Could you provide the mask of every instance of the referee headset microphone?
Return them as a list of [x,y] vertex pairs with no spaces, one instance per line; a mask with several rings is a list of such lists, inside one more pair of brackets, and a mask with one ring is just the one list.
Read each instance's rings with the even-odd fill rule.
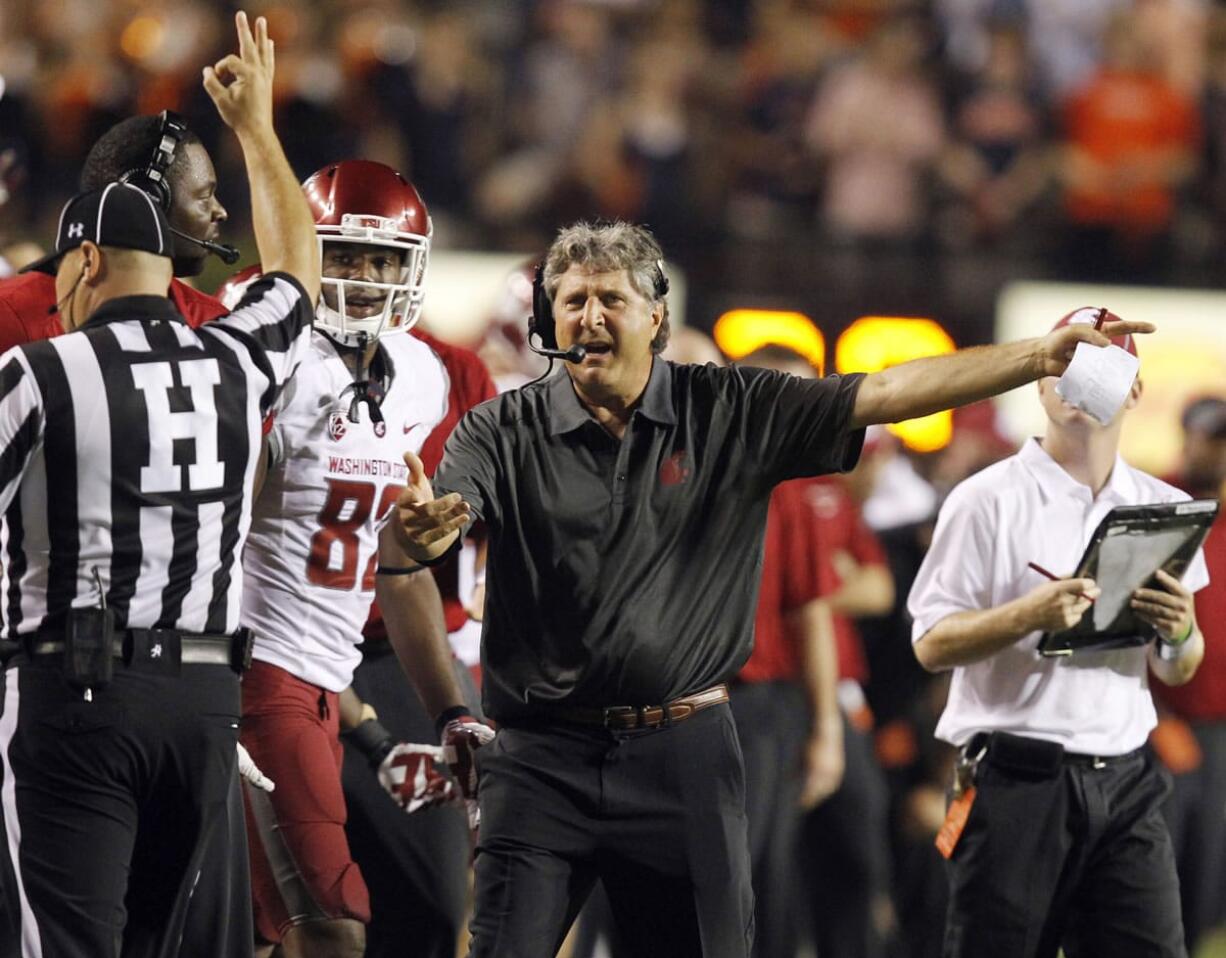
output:
[[[545,262],[536,266],[533,280],[532,313],[529,323],[528,349],[551,360],[560,359],[572,363],[582,362],[588,352],[584,346],[576,344],[565,350],[557,349],[556,326],[551,303],[544,281]],[[669,293],[669,281],[664,271],[662,260],[656,260],[653,281],[654,301],[662,299]],[[539,339],[542,345],[538,347],[532,344],[533,334]]]
[[[169,217],[172,204],[172,194],[167,173],[174,161],[177,149],[187,133],[187,125],[181,116],[170,110],[164,110],[161,114],[161,124],[156,145],[145,167],[128,170],[120,176],[120,181],[137,187],[151,196]],[[177,238],[196,245],[217,256],[228,265],[236,264],[241,255],[238,249],[229,245],[195,237],[173,227],[168,230]]]

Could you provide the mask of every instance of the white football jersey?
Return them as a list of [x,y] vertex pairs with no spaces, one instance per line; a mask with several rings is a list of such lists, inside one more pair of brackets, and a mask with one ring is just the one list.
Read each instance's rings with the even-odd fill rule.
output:
[[243,564],[245,576],[241,622],[255,633],[254,658],[281,667],[305,681],[334,692],[347,688],[361,656],[357,649],[374,595],[379,535],[407,478],[403,451],[418,451],[447,411],[449,380],[443,362],[429,346],[409,335],[388,336],[380,342],[391,368],[391,385],[380,406],[385,421],[372,423],[366,403],[360,406],[360,423],[349,420],[353,376],[329,339],[315,331],[311,349],[279,401],[269,438],[269,469],[263,490],[255,504]]

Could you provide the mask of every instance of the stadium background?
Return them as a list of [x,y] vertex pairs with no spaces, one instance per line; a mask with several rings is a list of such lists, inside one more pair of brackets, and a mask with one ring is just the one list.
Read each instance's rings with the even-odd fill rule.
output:
[[[474,345],[495,314],[508,271],[540,254],[557,226],[578,217],[618,217],[649,223],[664,245],[678,292],[675,314],[734,354],[765,338],[781,339],[838,368],[875,368],[923,353],[1040,333],[1070,308],[1090,304],[1160,324],[1161,334],[1141,345],[1147,394],[1124,439],[1128,458],[1160,475],[1176,465],[1179,411],[1189,396],[1226,391],[1226,4],[1192,0],[454,0],[277,0],[244,6],[268,17],[277,48],[277,122],[293,167],[302,178],[331,160],[358,156],[387,162],[412,178],[433,213],[436,238],[424,322],[443,337]],[[16,264],[51,238],[59,205],[72,192],[87,146],[118,118],[172,107],[184,114],[218,162],[219,195],[232,216],[222,235],[253,260],[240,155],[199,86],[200,67],[229,51],[232,4],[200,0],[6,0],[0,8],[0,249]],[[989,411],[910,428],[910,463],[941,492],[981,461],[1042,426],[1032,394],[1024,389]],[[229,271],[214,260],[197,285],[212,292]]]

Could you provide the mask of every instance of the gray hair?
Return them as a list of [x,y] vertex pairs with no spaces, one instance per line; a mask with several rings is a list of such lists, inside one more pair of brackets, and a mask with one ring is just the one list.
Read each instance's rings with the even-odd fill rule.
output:
[[602,271],[627,270],[632,287],[652,304],[662,303],[664,311],[662,323],[651,343],[651,352],[659,354],[667,345],[670,331],[668,307],[663,290],[663,252],[653,235],[645,227],[618,220],[610,222],[578,222],[562,229],[548,251],[544,272],[544,287],[550,302],[554,300],[562,276],[573,264]]

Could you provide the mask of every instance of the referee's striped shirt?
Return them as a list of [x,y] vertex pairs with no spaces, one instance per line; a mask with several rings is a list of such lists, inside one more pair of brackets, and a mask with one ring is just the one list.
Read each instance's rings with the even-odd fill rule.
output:
[[237,628],[242,587],[239,553],[249,528],[252,484],[262,438],[262,419],[309,346],[313,307],[301,285],[285,273],[271,273],[252,285],[232,314],[192,330],[164,296],[132,296],[109,300],[77,332],[11,349],[0,358],[0,511],[5,516],[0,541],[0,601],[6,638],[62,627],[69,607],[97,606],[103,591],[120,627],[177,628],[190,632],[231,633]]

